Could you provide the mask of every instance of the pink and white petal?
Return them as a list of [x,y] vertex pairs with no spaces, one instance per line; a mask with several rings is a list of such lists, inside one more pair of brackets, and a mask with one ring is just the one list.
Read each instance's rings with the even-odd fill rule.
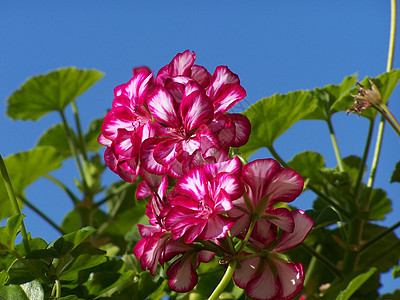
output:
[[[242,214],[239,217],[235,218],[235,219],[234,223],[230,229],[231,234],[232,236],[236,236],[242,232],[246,229],[249,228],[251,220],[250,216],[240,211]],[[230,214],[235,210],[232,210],[227,214],[231,217],[234,217]],[[239,210],[237,210],[238,211],[239,213]]]
[[277,230],[276,226],[272,225],[268,220],[259,219],[256,223],[252,232],[251,237],[253,239],[257,241],[261,244],[261,248],[262,247],[275,240],[277,236]]
[[111,149],[112,148],[107,148],[104,153],[104,157],[105,163],[108,167],[111,170],[116,173],[117,173],[117,168],[118,162],[117,158],[114,153]]
[[196,55],[193,51],[193,55],[189,50],[187,50],[182,53],[178,53],[173,59],[170,63],[168,69],[170,76],[173,77],[180,75],[182,75],[190,77],[190,72],[191,68],[194,63],[196,56]]
[[218,90],[223,84],[237,83],[239,84],[240,82],[239,77],[235,74],[230,71],[226,66],[218,66],[215,70],[213,74],[212,79],[213,80],[210,86],[207,94],[211,97],[213,98],[215,94]]
[[205,250],[201,250],[203,251],[199,251],[198,256],[198,262],[202,262],[207,263],[213,259],[215,257],[216,253],[211,251]]
[[246,92],[244,88],[239,84],[223,84],[218,90],[214,96],[213,99],[214,108],[216,112],[220,112],[224,113],[234,106],[239,101],[246,97]]
[[188,223],[188,225],[186,228],[186,230],[183,237],[184,242],[189,244],[192,243],[195,239],[199,238],[204,240],[205,239],[200,237],[204,231],[207,224],[207,221],[205,220],[201,220],[203,221],[197,221],[195,225],[191,224],[193,223]]
[[175,185],[174,191],[179,194],[187,195],[188,197],[199,201],[204,198],[204,196],[208,194],[208,181],[202,169],[198,168],[193,170],[181,177]]
[[154,154],[154,150],[158,144],[159,140],[158,138],[149,138],[143,142],[141,148],[141,152],[140,163],[143,168],[150,173],[158,175],[161,175],[166,174],[166,168],[155,160],[153,154]]
[[152,191],[149,186],[146,182],[147,181],[142,181],[138,183],[136,190],[136,198],[139,199],[144,199],[151,195]]
[[292,211],[294,222],[294,228],[293,232],[284,232],[281,237],[277,246],[274,251],[281,252],[286,250],[291,249],[302,243],[314,225],[314,221],[309,217],[308,217],[304,211],[300,210],[295,210],[297,211]]
[[225,237],[228,231],[234,223],[232,218],[217,214],[213,214],[207,221],[206,225],[204,229],[200,235],[197,237],[202,240],[206,240],[217,239]]
[[258,202],[265,196],[270,192],[267,189],[267,184],[271,179],[274,174],[282,169],[278,162],[273,159],[258,159],[247,164],[243,166],[242,171],[242,178],[244,181],[250,188],[248,192],[249,197],[255,207]]
[[[146,242],[147,244],[147,239],[143,238],[136,243],[133,249],[133,253],[138,259],[143,255],[145,248]],[[145,270],[144,268],[143,270]]]
[[282,261],[274,260],[275,264],[277,268],[278,278],[281,284],[281,290],[279,299],[287,300],[292,299],[296,296],[302,291],[303,287],[304,277],[303,268],[300,263],[289,263]]
[[185,86],[183,83],[179,82],[177,82],[171,79],[167,79],[165,85],[165,87],[175,100],[177,104],[180,104],[182,100],[184,94]]
[[196,285],[198,281],[198,276],[193,266],[192,259],[189,257],[184,257],[178,259],[171,264],[166,273],[167,276],[169,277],[168,284],[171,290],[181,293],[187,292],[193,289]]
[[234,176],[240,177],[242,172],[242,164],[239,158],[237,157],[233,157],[235,158],[229,160],[213,164],[205,165],[203,167],[206,175],[209,180],[211,180],[216,177],[219,173],[228,173],[233,175]]
[[217,193],[215,194],[217,194],[215,199],[213,199],[214,204],[213,202],[211,205],[213,204],[214,209],[214,213],[224,213],[232,209],[233,207],[230,195],[223,189],[218,189],[214,191]]
[[158,145],[154,148],[153,158],[160,164],[166,166],[172,162],[178,154],[177,151],[177,147],[179,144],[180,140],[173,138],[161,138],[160,137]]
[[230,114],[229,116],[231,119],[235,127],[235,137],[234,141],[231,146],[232,147],[240,147],[246,144],[248,141],[251,131],[251,125],[249,119],[245,116],[241,114]]
[[284,231],[289,232],[293,232],[295,224],[294,225],[294,220],[292,214],[288,209],[284,208],[276,208],[278,209],[273,209],[267,210],[265,214],[266,216],[271,215],[279,218],[277,219],[269,219],[270,222],[274,224],[280,228]]
[[169,69],[169,66],[167,65],[163,67],[158,71],[155,81],[155,84],[159,86],[164,86],[165,82],[168,77],[170,77],[168,69]]
[[191,69],[191,78],[192,78],[204,88],[208,87],[212,78],[211,74],[203,67],[198,65],[193,65]]
[[166,262],[170,260],[174,257],[179,254],[182,254],[189,251],[193,249],[194,248],[190,245],[185,244],[180,241],[172,239],[170,239],[170,240],[166,246],[165,248],[164,257],[164,262]]
[[114,108],[108,112],[103,121],[102,127],[101,129],[103,134],[105,138],[111,139],[115,139],[118,129],[134,130],[137,128],[133,124],[134,120],[134,116],[129,108],[123,106]]
[[192,130],[201,126],[201,125],[210,123],[213,117],[214,111],[212,103],[210,99],[206,95],[203,91],[195,91],[183,98],[180,107],[180,114],[181,114],[186,133],[189,134]]
[[141,141],[141,136],[134,131],[128,131],[124,129],[118,129],[118,133],[115,139],[114,145],[114,149],[115,153],[119,158],[123,157],[126,158],[130,158],[139,156],[139,152]]
[[148,69],[142,69],[135,73],[131,80],[126,83],[125,88],[125,92],[124,94],[131,99],[132,99],[132,106],[142,104],[143,102],[139,100],[147,88],[149,80],[150,80],[153,74],[152,73],[148,74]]
[[138,176],[139,168],[138,169],[137,159],[132,159],[121,162],[119,162],[117,168],[117,172],[122,179],[127,182],[131,183],[136,181]]
[[291,169],[282,169],[281,172],[277,172],[274,176],[268,187],[268,192],[270,195],[270,205],[279,202],[290,202],[299,196],[303,189],[304,183],[303,179],[300,174]]
[[153,188],[157,188],[160,184],[160,183],[163,178],[163,176],[161,175],[157,175],[150,173],[144,169],[142,168],[141,167],[139,175],[141,175],[143,179],[149,186]]
[[124,107],[128,107],[131,108],[131,99],[127,96],[123,94],[119,95],[121,96],[116,96],[113,100],[112,104],[112,108],[118,107],[120,106]]
[[99,144],[109,147],[111,147],[112,143],[112,140],[111,140],[107,138],[101,133],[98,138],[98,140],[97,140]]
[[228,193],[229,197],[230,200],[234,200],[239,198],[243,195],[244,191],[244,187],[242,182],[240,181],[240,177],[235,176],[227,173],[222,173],[218,174],[214,182],[213,186],[213,190],[216,192],[222,190]]
[[181,126],[181,121],[175,110],[175,101],[171,94],[165,89],[160,87],[154,93],[148,100],[148,107],[150,112],[155,120],[169,127],[178,128]]
[[269,268],[268,264],[265,263],[264,267],[261,273],[256,276],[247,284],[246,289],[246,294],[253,299],[258,300],[263,300],[276,299],[279,294],[279,286],[276,282],[275,278],[272,272]]
[[237,286],[243,289],[246,289],[246,287],[250,280],[254,278],[256,274],[257,269],[260,262],[260,258],[258,257],[252,257],[254,258],[245,259],[244,261],[240,262],[240,268],[238,268],[234,271],[233,278],[234,281]]

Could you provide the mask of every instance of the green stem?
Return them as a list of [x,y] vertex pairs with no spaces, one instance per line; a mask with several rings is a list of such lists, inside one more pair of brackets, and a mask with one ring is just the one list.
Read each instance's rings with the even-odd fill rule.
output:
[[392,70],[393,64],[394,50],[395,46],[396,26],[396,15],[397,13],[396,0],[391,0],[391,24],[389,44],[388,55],[387,63],[387,67],[386,71],[388,72]]
[[[371,169],[369,177],[367,184],[368,187],[372,189],[373,183],[375,179],[375,176],[377,168],[378,161],[380,154],[383,136],[384,127],[385,123],[384,121],[384,117],[381,117],[381,118],[378,129],[377,139],[376,139],[374,155],[373,160],[371,165]],[[368,202],[370,201],[365,201]]]
[[399,227],[400,227],[400,221],[399,221],[393,225],[380,233],[376,236],[372,238],[368,241],[362,246],[360,251],[363,252],[367,250],[368,250],[368,248],[383,238],[388,234]]
[[48,174],[47,173],[44,177],[48,179],[57,185],[63,190],[65,191],[72,201],[75,206],[79,203],[80,203],[80,201],[68,187],[56,178]]
[[[320,191],[310,183],[308,183],[307,187],[329,205],[333,207],[336,211],[340,212],[342,216],[348,219],[352,216],[343,208],[332,199]],[[279,155],[275,150],[273,146],[271,146],[267,148],[273,156],[282,166],[286,168],[290,168],[290,167]]]
[[256,223],[258,219],[258,216],[253,216],[249,227],[247,231],[246,235],[244,239],[240,245],[238,250],[236,252],[238,255],[241,252],[246,245],[250,237]]
[[341,271],[325,257],[319,253],[311,247],[304,243],[300,244],[300,248],[301,247],[323,264],[336,276],[339,278],[343,278],[343,275]]
[[360,245],[362,233],[363,232],[364,220],[356,217],[348,223],[349,228],[347,238],[347,247],[344,256],[342,269],[343,273],[347,275],[353,272],[357,267],[360,255]]
[[220,282],[216,288],[213,292],[208,299],[211,300],[217,300],[218,298],[222,293],[225,289],[226,287],[229,283],[235,270],[237,262],[235,259],[231,259],[233,260],[230,260],[228,267],[223,277]]
[[[4,161],[1,155],[0,156],[0,168],[5,186],[15,215],[20,215],[21,213],[17,200],[8,172]],[[24,221],[22,219],[21,228],[21,234],[23,242],[23,243],[26,253],[29,253],[30,251],[29,241]]]
[[384,103],[382,103],[381,106],[382,110],[378,109],[378,110],[382,115],[388,122],[397,134],[400,136],[400,126],[397,120]]
[[[317,258],[316,256],[312,256],[311,260],[308,266],[308,268],[305,275],[304,283],[304,287],[307,287],[309,282],[313,275],[313,273],[317,264],[318,259]],[[315,252],[319,254],[320,254],[322,249],[322,245],[320,244],[316,246]]]
[[329,130],[331,139],[335,154],[338,165],[339,171],[343,172],[344,171],[344,167],[342,159],[340,153],[338,145],[334,131],[330,117],[327,121],[327,123]]
[[373,120],[370,120],[368,134],[367,133],[367,138],[364,149],[362,160],[359,167],[359,171],[357,177],[354,192],[355,198],[357,202],[360,196],[362,179],[365,171],[365,167],[369,152],[370,146],[371,144],[374,125],[375,124]]
[[34,211],[40,216],[47,222],[63,235],[64,235],[67,233],[53,221],[41,211],[24,197],[19,197],[20,200]]
[[67,136],[70,149],[71,152],[75,160],[81,176],[83,187],[84,185],[85,190],[87,190],[87,181],[86,174],[82,166],[82,164],[77,152],[73,137],[69,126],[65,117],[65,115],[63,111],[59,111],[59,112],[61,116],[65,131],[66,131]]
[[83,132],[82,134],[81,124],[76,103],[75,101],[76,100],[72,101],[72,110],[75,117],[75,120],[79,138],[80,144],[81,153],[85,161],[87,161],[87,154],[86,147],[84,139]]
[[115,189],[113,193],[107,196],[101,200],[97,202],[94,204],[94,208],[97,208],[105,203],[123,191],[130,187],[132,183],[124,182],[122,185]]

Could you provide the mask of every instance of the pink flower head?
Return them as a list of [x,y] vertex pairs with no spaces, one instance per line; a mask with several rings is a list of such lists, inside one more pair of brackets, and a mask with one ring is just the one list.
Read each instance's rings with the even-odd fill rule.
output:
[[277,245],[271,250],[271,243],[265,243],[252,239],[253,247],[259,249],[260,256],[252,256],[240,262],[240,268],[236,269],[233,276],[235,283],[241,288],[246,290],[246,294],[253,299],[265,300],[272,299],[291,299],[300,293],[303,288],[304,275],[302,265],[298,263],[291,263],[286,256],[279,252],[293,248],[302,243],[315,223],[301,210],[291,212],[294,222],[294,230],[291,232],[284,232],[278,241],[272,241]]
[[206,240],[213,240],[225,237],[227,232],[233,223],[233,219],[225,216],[226,212],[232,209],[232,200],[239,198],[243,192],[243,187],[240,181],[241,164],[239,158],[235,158],[226,162],[200,166],[181,177],[176,184],[172,193],[170,204],[171,208],[168,213],[165,219],[166,229],[170,231],[174,240],[183,237],[184,243],[192,243],[195,239]]
[[140,172],[139,158],[140,154],[139,152],[142,141],[153,135],[151,127],[151,117],[150,113],[146,107],[146,100],[152,89],[152,74],[149,69],[142,67],[135,71],[133,77],[130,81],[115,88],[114,93],[115,97],[111,109],[105,117],[102,126],[102,132],[98,139],[99,144],[107,146],[105,153],[105,161],[108,167],[126,181],[131,182],[135,181]]
[[304,183],[302,178],[298,173],[291,169],[283,169],[275,159],[260,159],[246,164],[242,169],[242,179],[245,185],[246,191],[243,197],[233,202],[235,208],[229,212],[229,216],[236,218],[237,220],[231,230],[232,234],[236,235],[245,229],[249,227],[253,215],[257,214],[259,218],[251,235],[260,239],[269,239],[265,233],[268,229],[271,223],[288,232],[292,232],[294,228],[293,218],[289,210],[282,208],[274,208],[272,205],[278,202],[292,202],[302,191]]

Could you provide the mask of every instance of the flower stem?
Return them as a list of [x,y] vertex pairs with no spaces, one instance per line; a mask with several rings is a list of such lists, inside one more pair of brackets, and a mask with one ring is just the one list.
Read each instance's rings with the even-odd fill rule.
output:
[[218,298],[222,293],[225,289],[226,287],[229,283],[231,279],[233,274],[236,267],[237,262],[236,259],[231,259],[233,260],[230,260],[228,267],[223,277],[220,282],[216,288],[213,292],[208,299],[211,300],[217,300]]
[[87,190],[87,184],[86,175],[84,169],[83,169],[81,161],[76,150],[76,148],[72,134],[69,126],[66,119],[65,115],[63,111],[59,111],[59,112],[61,116],[65,131],[67,135],[70,150],[75,160],[82,179],[83,187],[84,185],[85,190]]
[[56,178],[48,174],[47,174],[43,176],[48,179],[57,185],[63,190],[67,193],[70,198],[75,206],[79,203],[80,203],[80,201],[68,187]]
[[[6,189],[15,215],[17,215],[21,214],[21,212],[18,204],[16,195],[11,182],[6,166],[3,159],[1,155],[0,156],[0,168]],[[30,252],[29,240],[27,234],[26,228],[23,220],[22,219],[21,228],[21,234],[23,242],[23,243],[26,253]]]
[[72,109],[75,119],[75,121],[78,133],[80,143],[79,144],[81,152],[82,155],[85,161],[87,161],[87,153],[84,138],[82,133],[81,124],[79,117],[77,106],[75,100],[73,100],[71,104],[72,104]]
[[[343,208],[332,199],[331,198],[320,191],[310,183],[308,183],[307,187],[317,195],[324,201],[329,205],[333,207],[336,211],[340,212],[342,216],[348,219],[350,218],[350,214]],[[284,167],[286,168],[290,168],[290,167],[279,155],[271,145],[268,149],[276,160]]]
[[239,254],[243,249],[246,245],[250,237],[256,223],[258,219],[258,215],[254,215],[252,218],[250,225],[247,231],[246,235],[244,239],[240,245],[238,250],[235,252]]
[[301,247],[314,257],[315,257],[322,263],[336,276],[340,278],[343,278],[343,276],[342,272],[338,269],[337,269],[335,265],[334,265],[325,257],[311,247],[304,243],[300,244]]
[[397,134],[400,136],[400,125],[397,120],[386,105],[383,102],[381,105],[382,110],[379,110],[381,113],[389,123]]
[[19,197],[19,198],[23,203],[29,207],[34,211],[40,216],[53,227],[63,235],[64,235],[67,233],[53,221],[41,211],[24,197]]
[[342,172],[344,171],[343,161],[342,160],[339,149],[338,145],[334,131],[330,117],[327,121],[327,123],[329,130],[331,139],[335,154],[338,165],[339,171]]
[[363,252],[365,251],[371,246],[383,238],[388,234],[399,227],[400,227],[400,221],[399,221],[393,225],[380,233],[376,236],[372,238],[368,241],[362,246],[360,251]]

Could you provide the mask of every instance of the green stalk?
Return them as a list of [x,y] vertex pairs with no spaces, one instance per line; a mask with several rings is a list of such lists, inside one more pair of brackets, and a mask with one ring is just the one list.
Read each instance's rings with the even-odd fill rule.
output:
[[35,277],[37,279],[39,278],[43,280],[43,282],[48,283],[49,283],[49,279],[42,273],[39,271],[33,266],[32,266],[30,262],[20,255],[17,251],[13,250],[11,253],[22,263],[29,269],[33,272],[32,273]]
[[[0,168],[5,186],[15,215],[20,215],[21,213],[13,187],[4,161],[1,155],[0,156]],[[26,228],[23,220],[22,219],[21,228],[21,234],[23,242],[23,243],[26,253],[30,252],[29,240],[27,234]]]
[[100,206],[108,201],[112,198],[120,193],[130,187],[131,183],[125,182],[122,185],[115,189],[114,193],[111,194],[107,196],[101,200],[95,203],[94,206],[96,208],[100,207]]
[[378,109],[378,110],[382,115],[388,122],[397,134],[400,136],[400,126],[397,120],[388,108],[383,102],[381,105],[382,110]]
[[226,287],[229,283],[235,270],[237,262],[235,259],[231,259],[233,260],[230,260],[228,267],[223,277],[220,282],[216,288],[213,292],[208,299],[211,300],[217,300],[218,298],[222,293],[225,289]]
[[81,153],[85,161],[87,161],[87,154],[86,147],[85,143],[84,138],[81,127],[81,124],[76,103],[74,99],[72,102],[72,110],[74,115],[79,138],[80,144]]
[[80,201],[68,187],[56,178],[48,174],[47,174],[43,176],[48,179],[57,185],[63,190],[65,191],[72,201],[75,206],[79,203],[80,203]]
[[376,236],[372,238],[368,241],[361,247],[360,252],[364,252],[364,251],[368,250],[368,248],[374,244],[379,241],[387,235],[399,227],[400,227],[400,221],[399,221],[393,225],[380,233]]
[[40,216],[53,227],[63,235],[64,235],[67,233],[53,221],[41,211],[24,197],[19,197],[20,200],[34,211]]
[[248,230],[247,231],[246,235],[244,239],[240,245],[238,250],[235,252],[239,254],[243,249],[247,243],[250,237],[256,223],[258,219],[258,216],[253,216]]
[[341,271],[337,269],[335,265],[334,265],[325,257],[311,247],[304,243],[300,244],[300,248],[301,247],[314,257],[316,258],[328,268],[333,274],[339,278],[343,278],[343,275]]
[[[312,184],[308,183],[307,187],[317,195],[324,201],[329,205],[333,207],[336,211],[340,212],[342,216],[348,219],[351,217],[349,213],[332,199],[320,191],[315,187]],[[271,145],[268,149],[273,156],[282,166],[286,168],[290,168],[290,167],[279,155]]]
[[343,161],[342,160],[339,149],[338,145],[334,131],[330,117],[327,121],[327,123],[329,130],[331,139],[335,154],[338,165],[339,171],[342,172],[344,171]]
[[375,124],[373,120],[370,120],[368,134],[367,133],[367,138],[364,149],[362,160],[360,164],[359,170],[355,186],[354,193],[356,201],[359,199],[361,190],[361,185],[364,173],[364,168],[366,164],[372,139],[373,130],[374,128],[374,124]]
[[72,134],[69,127],[63,111],[59,111],[59,112],[61,116],[62,120],[68,139],[70,150],[75,160],[81,176],[83,185],[85,189],[86,191],[87,189],[87,177],[82,165],[81,161],[76,150],[76,148]]

